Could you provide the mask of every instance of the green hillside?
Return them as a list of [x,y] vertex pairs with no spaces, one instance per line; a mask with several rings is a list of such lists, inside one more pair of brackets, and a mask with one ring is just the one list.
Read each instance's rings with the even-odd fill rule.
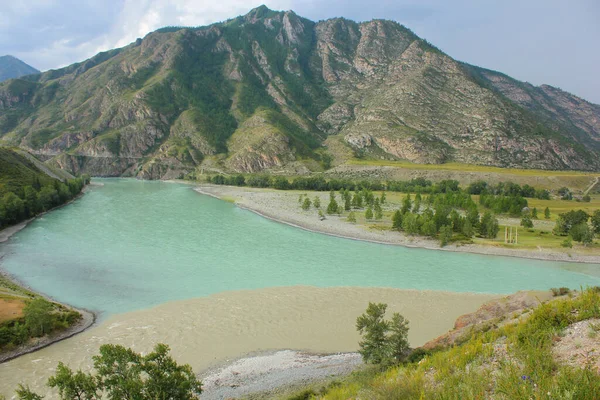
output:
[[535,87],[502,74],[458,62],[394,21],[377,20],[359,23],[340,18],[314,22],[289,11],[280,13],[261,6],[242,16],[209,26],[192,28],[174,27],[162,28],[125,47],[99,54],[81,63],[0,84],[0,142],[24,148],[56,166],[76,174],[83,172],[99,176],[135,176],[148,179],[179,178],[195,171],[309,173],[357,159],[431,164],[458,163],[501,167],[561,170],[600,170],[600,107],[548,85]]

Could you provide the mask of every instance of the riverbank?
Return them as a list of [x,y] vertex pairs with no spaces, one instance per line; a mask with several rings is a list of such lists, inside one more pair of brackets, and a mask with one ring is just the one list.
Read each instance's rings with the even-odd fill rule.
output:
[[[234,203],[238,206],[275,221],[310,231],[351,239],[380,243],[446,251],[463,252],[490,255],[506,256],[553,261],[559,261],[589,263],[600,263],[600,255],[585,255],[553,251],[540,247],[536,251],[489,246],[477,244],[448,245],[440,249],[439,242],[422,237],[409,236],[397,231],[377,229],[370,229],[363,225],[349,223],[346,219],[333,215],[327,215],[325,220],[321,220],[315,210],[303,211],[298,203],[299,192],[291,191],[280,191],[241,187],[202,184],[195,188],[196,192]],[[311,200],[316,196],[320,197],[322,205],[327,205],[329,193],[323,192],[310,193]]]
[[[0,253],[0,295],[10,296],[16,300],[40,297],[64,307],[69,310],[78,312],[81,316],[80,320],[68,328],[39,338],[32,338],[28,342],[9,351],[0,352],[0,364],[21,356],[27,354],[37,351],[53,344],[72,337],[77,334],[83,332],[94,324],[96,320],[96,315],[92,312],[85,310],[76,308],[66,304],[60,303],[45,294],[36,292],[29,287],[3,271],[1,263],[2,255]],[[22,230],[30,223],[36,219],[50,212],[70,204],[83,196],[90,186],[101,186],[101,184],[94,184],[90,183],[84,187],[80,193],[74,198],[67,202],[35,216],[35,217],[6,228],[0,231],[0,243],[6,242],[14,235]]]
[[93,355],[97,354],[99,346],[106,343],[120,344],[140,352],[149,352],[156,343],[166,343],[172,348],[171,353],[178,362],[190,364],[196,373],[205,376],[205,372],[232,362],[251,353],[273,350],[293,349],[316,354],[356,352],[358,346],[359,336],[355,328],[356,318],[363,313],[370,301],[388,303],[388,313],[399,312],[410,321],[409,341],[412,346],[418,346],[443,334],[453,327],[458,316],[472,312],[488,301],[501,297],[500,295],[353,287],[323,288],[301,286],[225,292],[205,297],[167,303],[153,308],[113,316],[80,334],[34,353],[0,364],[0,395],[11,396],[17,384],[22,383],[43,394],[49,394],[48,400],[54,398],[45,386],[48,377],[52,375],[60,360],[74,369],[90,370]]

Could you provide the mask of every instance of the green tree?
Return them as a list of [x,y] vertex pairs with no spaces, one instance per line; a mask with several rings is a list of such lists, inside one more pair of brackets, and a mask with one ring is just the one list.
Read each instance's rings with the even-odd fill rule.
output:
[[545,219],[550,219],[550,211],[549,207],[546,207],[544,211],[544,215]]
[[[155,345],[154,351],[144,356],[122,346],[109,344],[100,346],[100,354],[93,357],[96,374],[85,374],[80,371],[74,372],[63,364],[59,362],[56,375],[49,379],[48,386],[57,389],[62,400],[94,400],[104,398],[115,400],[195,400],[202,391],[202,384],[197,378],[189,365],[178,365],[169,355],[169,346],[162,344]],[[18,394],[20,399],[29,399],[33,400],[42,399],[38,395],[21,386],[22,391]]]
[[399,209],[396,211],[395,211],[392,217],[392,229],[397,230],[401,230],[402,228],[402,222],[403,216]]
[[402,227],[404,231],[408,234],[413,235],[415,235],[419,233],[420,227],[419,221],[416,214],[408,213],[404,215],[403,216]]
[[27,217],[32,217],[36,215],[41,209],[40,205],[38,192],[31,186],[25,186],[23,189],[23,197],[25,208],[25,213]]
[[420,233],[425,236],[431,237],[435,237],[437,233],[437,231],[435,223],[432,219],[425,219],[421,226],[420,227]]
[[351,196],[349,192],[345,192],[348,194],[344,196],[344,208],[347,212],[348,211],[351,209]]
[[499,230],[499,226],[498,221],[491,212],[487,211],[489,212],[485,212],[480,222],[479,232],[482,237],[493,239],[496,238],[497,234]]
[[13,224],[22,220],[24,215],[25,209],[25,203],[17,195],[12,192],[7,192],[0,200],[0,218],[6,221],[2,224]]
[[469,219],[467,218],[465,218],[462,228],[461,232],[465,237],[470,238],[474,235],[474,230],[472,225]]
[[400,362],[403,356],[409,347],[407,338],[408,334],[408,321],[398,313],[393,313],[391,321],[387,321],[384,319],[387,308],[387,305],[382,303],[369,303],[365,313],[358,317],[356,323],[356,327],[363,339],[359,342],[359,352],[366,363],[389,365]]
[[30,387],[24,387],[23,385],[19,385],[17,389],[16,390],[17,398],[20,400],[42,400],[44,396],[41,396],[33,392],[28,388]]
[[592,216],[591,217],[591,222],[594,234],[600,235],[600,208],[599,210],[595,210]]
[[339,207],[337,202],[335,199],[335,192],[332,190],[330,193],[330,201],[327,208],[327,214],[336,214],[338,211],[338,207]]
[[98,394],[100,390],[99,383],[100,383],[92,374],[86,374],[81,371],[74,372],[61,362],[59,362],[55,375],[49,378],[48,383],[49,387],[58,389],[59,394],[62,399],[92,400],[99,399]]
[[593,232],[589,227],[587,223],[582,222],[576,225],[571,228],[570,233],[571,237],[576,241],[582,243],[586,245],[592,243],[593,239]]
[[403,215],[408,213],[411,209],[412,203],[410,195],[410,193],[408,193],[404,199],[402,205],[401,212]]
[[352,211],[348,214],[347,218],[348,222],[355,223],[356,223],[356,217],[354,212]]
[[591,200],[591,198],[589,194],[587,194],[583,196],[582,199],[583,202],[590,202]]
[[448,226],[449,225],[445,225],[440,228],[439,238],[440,242],[440,246],[443,247],[447,245],[450,241],[452,239],[453,231],[452,227]]
[[373,219],[373,211],[371,207],[372,206],[368,206],[365,212],[365,217],[368,221],[369,220]]
[[380,202],[381,204],[385,204],[386,202],[386,193],[384,190],[381,195]]
[[362,208],[363,206],[363,198],[361,193],[359,192],[355,192],[355,193],[352,200],[352,206],[356,208]]
[[534,219],[538,219],[538,212],[537,208],[534,207],[532,210],[531,217]]
[[374,216],[376,220],[380,220],[382,219],[383,215],[382,209],[379,202],[379,199],[376,199],[374,207]]
[[305,197],[303,202],[302,205],[302,209],[305,210],[305,211],[310,209],[311,204],[311,200],[307,197]]
[[31,335],[35,337],[37,336],[41,336],[49,332],[52,328],[52,316],[51,314],[54,308],[51,303],[41,298],[37,298],[30,301],[23,309],[23,313],[26,325]]
[[414,213],[418,213],[421,207],[421,203],[422,201],[420,193],[417,193],[415,197],[415,200],[412,208],[412,212]]
[[315,198],[313,200],[313,204],[315,208],[319,209],[321,204],[320,203],[320,198],[319,196],[315,196]]
[[534,226],[530,216],[528,214],[524,214],[522,218],[520,224],[522,226],[525,228],[533,228],[533,226]]

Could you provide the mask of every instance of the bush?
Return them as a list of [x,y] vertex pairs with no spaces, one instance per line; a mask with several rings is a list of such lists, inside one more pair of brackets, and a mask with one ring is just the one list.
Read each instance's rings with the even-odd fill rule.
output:
[[569,288],[565,287],[562,287],[558,288],[552,288],[550,289],[554,297],[561,296],[565,295],[570,293],[571,291]]

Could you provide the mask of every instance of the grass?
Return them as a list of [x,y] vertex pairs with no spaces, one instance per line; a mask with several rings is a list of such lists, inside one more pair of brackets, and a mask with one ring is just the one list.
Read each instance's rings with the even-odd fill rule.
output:
[[343,160],[348,166],[363,166],[394,167],[385,173],[397,180],[407,180],[414,176],[413,171],[418,172],[420,176],[433,181],[438,181],[444,179],[454,179],[459,181],[462,185],[466,185],[476,180],[483,180],[489,183],[494,184],[504,181],[511,181],[522,185],[527,184],[542,189],[555,190],[563,186],[568,187],[578,193],[586,190],[600,173],[596,172],[570,171],[562,171],[531,169],[504,168],[451,162],[442,164],[417,164],[407,161],[377,160],[365,160],[353,158]]
[[600,317],[600,295],[597,288],[589,288],[575,297],[561,298],[538,306],[529,316],[486,331],[474,331],[464,343],[436,351],[417,363],[410,363],[372,374],[361,372],[352,375],[322,393],[315,391],[309,396],[303,398],[332,400],[363,399],[522,399],[589,399],[600,398],[600,375],[590,366],[573,367],[557,363],[552,354],[553,346],[567,326],[579,321]]
[[419,170],[440,170],[453,171],[476,172],[482,172],[528,176],[590,176],[594,177],[599,175],[599,173],[578,171],[559,171],[549,170],[527,169],[504,168],[489,166],[471,164],[455,163],[455,162],[440,164],[418,164],[407,161],[379,160],[364,160],[354,159],[346,162],[351,165],[364,165],[387,166]]

